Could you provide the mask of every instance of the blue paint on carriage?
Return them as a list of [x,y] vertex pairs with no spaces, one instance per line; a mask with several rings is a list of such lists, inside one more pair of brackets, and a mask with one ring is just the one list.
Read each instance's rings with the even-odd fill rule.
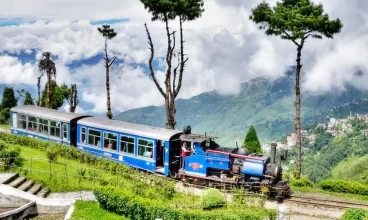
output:
[[69,146],[70,146],[70,142],[68,141],[64,141],[63,139],[47,135],[44,135],[39,133],[33,132],[27,130],[11,128],[11,133],[13,134],[30,137],[31,138],[43,140],[52,142],[59,143]]
[[164,147],[165,145],[164,150],[165,148],[164,161],[164,173],[167,177],[169,174],[169,158],[170,146],[169,142],[165,141],[167,142],[164,142]]
[[[157,144],[156,139],[148,138],[140,136],[118,132],[112,130],[108,130],[95,127],[88,126],[78,123],[77,128],[77,145],[79,149],[86,151],[94,155],[111,159],[123,164],[148,171],[155,172],[156,166],[156,148]],[[88,140],[89,129],[90,130],[100,131],[100,146],[105,146],[104,139],[104,133],[106,132],[111,133],[117,135],[117,150],[110,150],[102,147],[94,146],[83,143],[82,138],[82,128],[85,128],[86,138]],[[141,156],[138,155],[138,139],[142,139],[150,141],[153,141],[153,153],[152,158]],[[134,138],[134,154],[125,153],[120,151],[121,147],[121,136],[126,136]],[[165,152],[165,163],[167,163],[164,167],[164,174],[168,175],[169,171],[168,170],[168,154],[169,151]],[[164,142],[165,146],[165,149],[170,147],[168,142]]]
[[243,165],[242,173],[249,176],[253,176],[262,177],[264,172],[265,166],[265,160],[261,160],[245,159]]
[[195,173],[199,175],[207,175],[207,168],[206,159],[204,156],[200,155],[194,155],[188,156],[184,158],[184,164],[185,172],[190,172]]
[[152,172],[154,172],[156,167],[156,164],[154,160],[149,160],[132,155],[121,153],[116,152],[118,151],[109,151],[86,145],[84,145],[78,144],[78,148],[81,150],[85,151],[99,157],[104,157],[126,165],[141,169]]
[[212,152],[208,152],[207,154],[207,158],[206,160],[208,169],[209,168],[213,168],[226,170],[230,169],[231,165],[230,162],[230,158],[229,154],[217,153]]

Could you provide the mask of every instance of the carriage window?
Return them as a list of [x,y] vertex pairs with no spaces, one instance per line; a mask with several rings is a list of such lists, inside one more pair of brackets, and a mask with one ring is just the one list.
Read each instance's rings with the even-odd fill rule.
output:
[[18,117],[18,127],[22,129],[26,129],[27,122],[26,121],[26,116],[24,115],[19,114]]
[[117,150],[117,135],[111,133],[105,132],[104,133],[104,148],[110,149],[113,150]]
[[148,140],[138,139],[138,155],[141,156],[152,158],[153,156],[153,141]]
[[48,131],[49,127],[48,124],[48,120],[44,119],[41,119],[40,117],[39,122],[39,133],[42,133],[48,135]]
[[60,139],[60,132],[61,134],[60,130],[61,130],[60,126],[61,126],[60,122],[52,121],[50,121],[50,135],[55,137],[59,137]]
[[81,130],[81,143],[84,143],[85,145],[86,141],[86,128],[82,127]]
[[134,142],[135,144],[134,138],[125,136],[121,136],[121,146],[120,151],[122,152],[131,153],[129,154],[134,154]]
[[97,146],[100,147],[101,132],[96,130],[89,129],[88,134],[88,144],[91,145]]
[[64,139],[68,140],[68,125],[67,124],[63,124],[63,139]]
[[28,119],[28,130],[31,131],[37,132],[37,119],[38,118],[29,116]]

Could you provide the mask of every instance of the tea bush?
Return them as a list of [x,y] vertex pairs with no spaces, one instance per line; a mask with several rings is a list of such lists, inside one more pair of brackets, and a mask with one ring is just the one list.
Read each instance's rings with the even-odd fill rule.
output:
[[341,216],[341,220],[368,220],[368,210],[366,209],[357,209],[352,208],[345,210],[345,211],[342,217]]
[[223,207],[226,203],[226,199],[223,193],[216,189],[210,188],[205,191],[203,196],[202,199],[203,209],[208,210],[210,209]]
[[368,186],[356,182],[352,182],[341,180],[328,179],[320,182],[319,184],[322,189],[327,191],[343,193],[348,193],[362,195],[368,195]]
[[57,158],[59,154],[59,150],[55,148],[51,147],[47,147],[46,153],[47,157],[48,158],[50,162],[56,162],[57,160]]
[[291,185],[295,187],[313,187],[313,183],[308,179],[307,178],[303,178],[301,179],[294,179],[291,181]]
[[99,187],[94,190],[94,193],[98,201],[103,208],[107,210],[129,218],[133,220],[138,219],[154,219],[158,218],[163,219],[216,219],[220,220],[225,219],[239,219],[259,220],[267,217],[270,219],[276,219],[276,210],[268,210],[261,208],[226,209],[217,209],[212,211],[194,210],[180,210],[173,206],[170,201],[160,200],[156,200],[139,196],[127,189],[121,189],[113,187]]
[[4,169],[9,169],[11,165],[15,162],[15,158],[16,158],[19,156],[20,152],[20,148],[12,146],[8,144],[1,142],[0,143],[0,162],[2,162],[2,165]]

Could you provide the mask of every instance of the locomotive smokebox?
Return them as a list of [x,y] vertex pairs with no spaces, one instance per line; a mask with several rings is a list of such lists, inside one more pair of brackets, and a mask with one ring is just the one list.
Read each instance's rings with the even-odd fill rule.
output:
[[271,146],[270,159],[270,163],[276,163],[276,148],[277,144],[276,143],[272,143]]

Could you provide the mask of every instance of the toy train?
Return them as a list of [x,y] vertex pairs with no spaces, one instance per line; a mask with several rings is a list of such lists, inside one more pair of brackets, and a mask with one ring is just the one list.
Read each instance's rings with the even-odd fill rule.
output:
[[[214,137],[203,135],[192,134],[189,126],[182,131],[161,128],[94,117],[85,114],[69,113],[51,109],[28,105],[11,108],[11,134],[24,135],[34,138],[57,142],[76,147],[91,154],[108,158],[135,168],[179,179],[196,182],[230,184],[257,191],[270,192],[278,199],[282,199],[290,193],[290,189],[288,183],[281,180],[282,168],[276,161],[276,146],[272,144],[270,158],[255,154],[250,156],[245,148],[222,148],[214,141]],[[185,156],[181,155],[183,142],[187,144],[191,151],[190,155]]]

